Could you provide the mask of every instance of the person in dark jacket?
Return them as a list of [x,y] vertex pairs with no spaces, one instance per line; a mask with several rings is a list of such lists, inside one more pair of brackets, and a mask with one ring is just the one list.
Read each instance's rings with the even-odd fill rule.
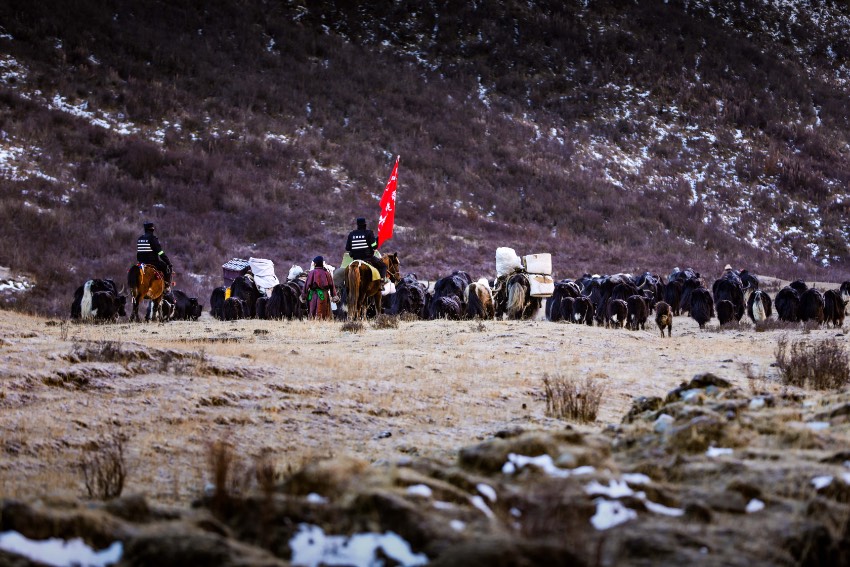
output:
[[327,319],[331,319],[331,304],[332,298],[336,299],[336,291],[333,280],[332,274],[325,268],[322,256],[318,256],[313,260],[314,268],[308,273],[301,299],[308,302],[309,308],[309,316],[312,318]]
[[158,239],[154,233],[155,227],[153,223],[149,222],[143,224],[144,234],[138,237],[137,242],[137,260],[138,262],[152,265],[163,274],[165,280],[166,288],[170,287],[172,274],[172,264],[169,258],[164,252]]
[[387,267],[375,254],[377,247],[377,241],[373,231],[366,229],[366,218],[357,218],[357,229],[350,232],[347,239],[346,246],[346,250],[353,260],[361,260],[366,262],[378,269],[382,279],[386,280],[386,275]]

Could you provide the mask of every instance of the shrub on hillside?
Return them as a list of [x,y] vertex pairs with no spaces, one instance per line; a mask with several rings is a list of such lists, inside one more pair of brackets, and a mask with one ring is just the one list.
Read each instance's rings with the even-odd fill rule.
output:
[[598,412],[605,390],[605,385],[600,376],[589,375],[583,380],[568,376],[557,375],[553,376],[544,375],[543,380],[546,403],[546,416],[583,422],[592,422],[596,420]]
[[800,387],[823,390],[844,388],[850,381],[850,358],[842,343],[833,338],[820,341],[799,340],[789,343],[788,337],[784,336],[779,339],[775,352],[776,359],[783,383]]

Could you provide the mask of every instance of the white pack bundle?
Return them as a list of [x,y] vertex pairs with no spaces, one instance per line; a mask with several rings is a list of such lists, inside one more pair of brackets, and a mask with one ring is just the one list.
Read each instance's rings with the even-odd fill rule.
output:
[[523,263],[525,268],[528,273],[549,275],[552,275],[552,269],[551,254],[547,253],[542,253],[538,254],[534,254],[523,256]]
[[528,274],[528,278],[530,286],[530,295],[533,297],[551,297],[554,292],[554,281],[551,275],[537,274]]
[[290,269],[287,276],[287,280],[290,281],[295,279],[299,277],[304,274],[304,270],[299,265],[293,265]]
[[507,247],[499,247],[496,251],[496,268],[497,278],[511,273],[517,269],[521,270],[523,266],[521,258],[516,253],[514,249]]
[[274,272],[274,265],[272,261],[267,259],[253,258],[253,257],[248,260],[252,272],[254,276],[254,280],[257,287],[266,290],[270,290],[280,283]]

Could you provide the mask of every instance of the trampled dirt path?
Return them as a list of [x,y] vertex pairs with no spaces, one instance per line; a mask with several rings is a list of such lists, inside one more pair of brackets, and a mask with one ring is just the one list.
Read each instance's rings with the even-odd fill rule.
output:
[[[451,462],[459,449],[510,427],[561,429],[566,423],[544,416],[543,375],[600,376],[607,385],[598,423],[581,427],[592,431],[620,421],[635,396],[662,395],[695,374],[710,371],[746,389],[746,364],[753,373],[776,381],[774,349],[780,335],[802,336],[803,330],[755,332],[752,327],[727,331],[700,331],[690,318],[676,317],[672,339],[661,339],[655,328],[637,332],[536,321],[508,322],[401,322],[397,329],[375,329],[368,323],[362,333],[344,332],[339,323],[252,321],[220,322],[205,316],[198,322],[98,325],[70,324],[0,311],[0,497],[81,496],[85,494],[78,464],[84,449],[97,443],[116,426],[129,435],[127,460],[130,471],[125,492],[143,493],[156,502],[185,504],[200,493],[209,481],[208,443],[221,438],[233,442],[247,463],[265,453],[279,470],[296,469],[318,457],[352,455],[370,460],[396,460],[418,455]],[[811,338],[833,337],[843,331],[823,328],[805,335]]]

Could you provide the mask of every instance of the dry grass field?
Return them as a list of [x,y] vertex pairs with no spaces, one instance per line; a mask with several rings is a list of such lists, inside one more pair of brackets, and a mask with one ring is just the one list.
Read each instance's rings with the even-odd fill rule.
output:
[[[357,333],[338,322],[216,321],[205,314],[201,321],[160,324],[78,324],[0,311],[0,530],[14,530],[34,539],[80,537],[99,549],[123,542],[122,564],[312,565],[332,561],[346,537],[401,538],[418,554],[402,561],[399,549],[375,549],[405,564],[468,565],[517,564],[631,565],[838,565],[850,560],[850,396],[845,330],[778,324],[759,331],[749,324],[700,330],[689,317],[675,318],[672,338],[661,338],[654,328],[635,332],[542,321],[394,321],[395,325],[365,324]],[[551,416],[553,391],[571,378],[604,388],[596,420],[581,424]],[[782,384],[776,351],[784,340],[803,375],[825,361],[840,385],[823,392]],[[793,348],[803,342],[824,347],[814,355]],[[122,497],[115,499],[115,480],[125,473]],[[0,562],[14,556],[0,550]]]
[[[757,332],[746,324],[739,329],[700,331],[689,317],[676,317],[672,338],[660,339],[655,328],[637,332],[536,321],[462,322],[434,321],[400,322],[397,329],[378,329],[367,323],[362,332],[345,332],[337,322],[216,321],[205,314],[201,321],[160,324],[77,325],[0,311],[0,447],[5,457],[0,465],[0,496],[22,498],[53,494],[73,497],[85,495],[78,464],[84,449],[102,441],[116,427],[127,436],[127,492],[140,493],[160,503],[187,504],[210,482],[207,458],[211,441],[229,440],[247,463],[265,456],[280,471],[297,470],[311,461],[330,456],[355,456],[372,462],[418,456],[452,462],[460,449],[510,427],[561,429],[565,423],[544,416],[543,376],[599,377],[606,387],[597,422],[580,428],[594,431],[620,422],[635,396],[660,396],[696,374],[710,371],[746,389],[748,371],[778,385],[774,353],[778,337],[788,330]],[[839,330],[811,330],[810,337],[832,337]]]

